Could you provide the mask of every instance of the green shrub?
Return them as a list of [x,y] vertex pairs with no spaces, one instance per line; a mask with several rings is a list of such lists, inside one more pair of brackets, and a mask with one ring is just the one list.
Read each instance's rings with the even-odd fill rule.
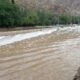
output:
[[25,13],[24,14],[22,18],[22,23],[21,21],[22,25],[27,26],[33,26],[38,24],[39,18],[37,12],[28,10],[23,12]]
[[70,24],[71,23],[71,19],[73,19],[69,16],[61,16],[59,17],[60,21],[60,24]]
[[[8,27],[23,26],[32,26],[41,25],[39,26],[44,25],[49,25],[64,24],[80,24],[80,16],[75,16],[61,15],[56,15],[55,13],[55,15],[49,12],[39,11],[34,11],[26,9],[20,7],[15,4],[13,4],[10,2],[9,1],[9,0],[0,0],[0,27]],[[15,0],[10,0],[12,1],[13,1]]]
[[21,18],[20,14],[21,16],[21,12],[18,6],[11,4],[7,2],[4,2],[0,3],[0,26],[8,26],[6,27],[11,26],[19,25]]
[[76,24],[80,24],[80,16],[72,16],[72,23]]
[[38,25],[51,25],[52,23],[52,15],[50,13],[42,11],[38,11],[37,13],[39,18]]

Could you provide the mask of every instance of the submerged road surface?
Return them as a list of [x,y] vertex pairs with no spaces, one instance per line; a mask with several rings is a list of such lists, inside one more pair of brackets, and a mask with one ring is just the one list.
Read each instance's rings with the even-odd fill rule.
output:
[[73,27],[59,28],[55,28],[45,29],[45,30],[28,33],[24,33],[13,35],[11,35],[5,36],[6,34],[4,36],[0,36],[0,80],[73,80],[74,75],[76,74],[76,70],[80,67],[80,26],[77,26]]

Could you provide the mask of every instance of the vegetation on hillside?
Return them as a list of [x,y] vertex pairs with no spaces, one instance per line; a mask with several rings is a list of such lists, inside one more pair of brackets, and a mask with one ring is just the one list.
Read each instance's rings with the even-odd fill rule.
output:
[[0,3],[0,27],[8,27],[23,26],[29,26],[44,25],[49,25],[64,24],[79,24],[80,22],[80,16],[76,16],[62,15],[55,15],[57,14],[41,11],[34,11],[22,8],[16,5],[14,0],[10,0],[13,2],[9,2],[9,0],[1,0]]

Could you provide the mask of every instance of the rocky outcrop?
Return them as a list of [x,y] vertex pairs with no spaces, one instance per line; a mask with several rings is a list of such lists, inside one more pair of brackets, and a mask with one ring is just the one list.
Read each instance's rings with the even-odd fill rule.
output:
[[80,68],[79,68],[76,74],[77,75],[75,75],[73,80],[80,80]]

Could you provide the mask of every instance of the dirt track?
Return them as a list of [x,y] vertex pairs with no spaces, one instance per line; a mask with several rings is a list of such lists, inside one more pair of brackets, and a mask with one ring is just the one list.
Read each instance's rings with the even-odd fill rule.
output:
[[[0,47],[0,80],[72,80],[74,75],[75,75],[76,71],[80,65],[80,35],[79,31],[74,30],[70,31],[62,30],[64,31],[59,31],[51,33],[53,34],[44,35],[46,36],[41,36],[34,38],[26,40],[25,40],[18,42],[3,46]],[[4,34],[6,35],[5,32]],[[10,33],[9,34],[10,36]]]

